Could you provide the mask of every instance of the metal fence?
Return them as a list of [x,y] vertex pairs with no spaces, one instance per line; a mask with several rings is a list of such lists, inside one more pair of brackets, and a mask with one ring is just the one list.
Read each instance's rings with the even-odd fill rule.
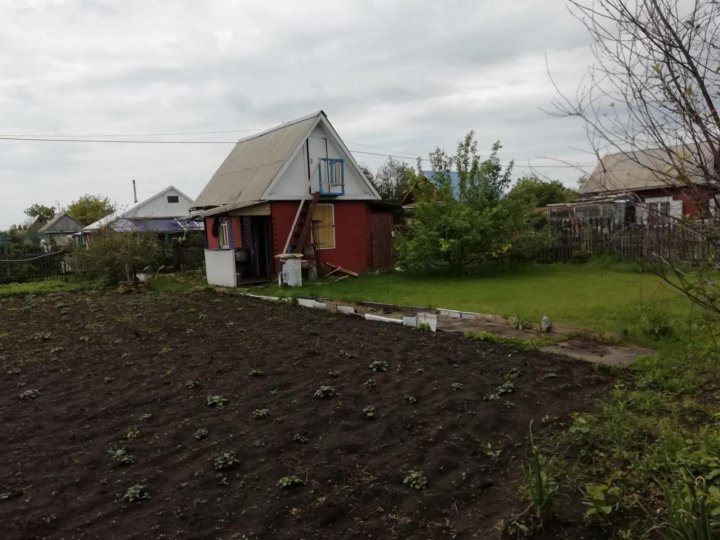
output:
[[0,255],[0,283],[35,281],[40,280],[69,280],[74,278],[73,260],[64,250],[52,252],[23,250],[25,251],[11,255]]
[[689,262],[715,260],[718,251],[716,239],[720,234],[720,230],[716,226],[699,223],[688,224],[678,220],[666,220],[653,223],[625,225],[610,218],[592,218],[581,221],[551,223],[544,232],[546,236],[537,258],[550,262],[573,262],[593,255],[602,254],[618,255],[626,258],[639,259],[661,259]]

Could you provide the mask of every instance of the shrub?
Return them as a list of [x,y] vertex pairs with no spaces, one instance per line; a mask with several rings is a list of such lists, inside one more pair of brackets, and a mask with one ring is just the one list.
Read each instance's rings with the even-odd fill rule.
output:
[[409,470],[403,480],[403,484],[417,490],[422,490],[426,488],[428,484],[428,480],[423,471],[419,470]]
[[145,485],[139,485],[134,485],[128,488],[126,492],[122,498],[123,501],[128,502],[141,502],[139,501],[150,499],[150,495]]
[[223,453],[214,458],[213,465],[216,471],[230,470],[238,466],[240,462],[237,458],[235,452],[223,452]]
[[287,489],[298,486],[304,485],[304,481],[297,476],[291,475],[280,478],[277,484],[282,489]]
[[319,399],[327,399],[337,395],[336,391],[333,387],[324,385],[319,387],[313,394],[314,398]]
[[93,279],[108,285],[124,280],[132,281],[136,273],[147,267],[158,267],[162,260],[162,247],[156,235],[149,233],[116,232],[106,229],[92,236],[89,247],[75,251],[78,272],[87,279]]

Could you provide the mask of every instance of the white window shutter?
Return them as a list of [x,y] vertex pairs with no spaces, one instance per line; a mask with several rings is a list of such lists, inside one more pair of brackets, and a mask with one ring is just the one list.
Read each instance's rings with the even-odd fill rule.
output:
[[636,206],[636,223],[641,224],[645,224],[647,221],[647,212],[648,214],[647,206],[643,203],[637,203]]
[[677,219],[681,219],[683,216],[683,200],[670,200],[670,217]]

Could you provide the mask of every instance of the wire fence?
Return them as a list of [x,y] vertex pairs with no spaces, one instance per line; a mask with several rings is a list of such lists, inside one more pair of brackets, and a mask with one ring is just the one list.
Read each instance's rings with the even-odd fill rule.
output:
[[25,250],[21,253],[11,255],[0,255],[0,283],[20,282],[44,280],[71,280],[75,278],[73,259],[65,250],[50,252]]

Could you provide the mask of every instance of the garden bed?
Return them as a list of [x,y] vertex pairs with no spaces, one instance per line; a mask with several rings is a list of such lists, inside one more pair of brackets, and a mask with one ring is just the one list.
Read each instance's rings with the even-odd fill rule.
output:
[[[530,420],[540,432],[584,407],[607,386],[609,378],[592,365],[549,354],[470,340],[455,334],[437,334],[225,294],[202,292],[179,295],[82,293],[0,299],[0,420],[4,430],[0,458],[0,517],[3,538],[443,538],[484,538],[496,536],[495,523],[526,506],[519,498]],[[576,533],[564,526],[562,535]]]

